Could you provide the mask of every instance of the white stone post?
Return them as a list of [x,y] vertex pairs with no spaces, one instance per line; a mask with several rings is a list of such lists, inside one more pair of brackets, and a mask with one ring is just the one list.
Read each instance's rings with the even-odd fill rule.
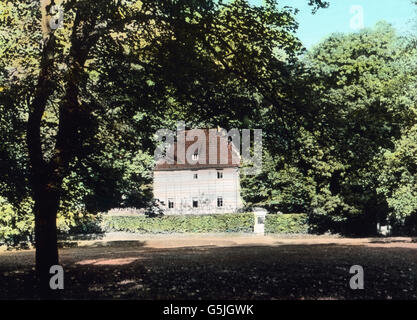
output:
[[264,209],[260,208],[256,208],[254,211],[254,233],[260,235],[264,235],[265,233],[265,223],[267,211]]

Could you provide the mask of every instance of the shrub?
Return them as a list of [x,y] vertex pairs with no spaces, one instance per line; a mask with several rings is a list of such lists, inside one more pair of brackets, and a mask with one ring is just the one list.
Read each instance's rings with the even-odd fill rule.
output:
[[305,214],[270,214],[266,216],[265,227],[265,232],[275,234],[304,234],[308,233],[308,216]]
[[137,217],[127,216],[120,217],[114,216],[103,216],[102,229],[107,232],[116,231],[120,231],[144,233],[184,233],[188,232],[193,233],[224,232],[253,232],[253,214],[248,213],[242,214],[206,215],[161,216],[157,217],[135,216]]
[[263,154],[263,169],[261,173],[257,175],[242,175],[241,182],[242,198],[247,206],[257,206],[266,208],[270,212],[283,212],[287,213],[294,212],[305,212],[309,209],[315,189],[315,184],[312,178],[304,176],[299,169],[293,166],[287,164],[287,158],[279,156],[275,157],[266,152]]
[[101,214],[91,214],[83,211],[77,212],[70,211],[62,212],[62,211],[58,213],[57,220],[57,230],[59,235],[87,234],[97,234],[102,233],[101,226],[100,227],[101,219]]
[[[107,232],[118,231],[145,233],[184,233],[188,232],[193,233],[226,232],[253,232],[254,217],[253,213],[240,213],[236,214],[196,215],[168,216],[156,217],[152,218],[144,216],[103,216],[102,229]],[[266,219],[266,233],[280,233],[287,234],[308,233],[307,215],[303,214],[291,214],[279,215],[269,214]]]
[[389,223],[392,229],[391,231],[393,236],[408,236],[415,237],[417,234],[417,214],[411,214],[411,215],[404,218],[403,221],[399,220],[400,219],[391,218],[391,222],[390,220]]
[[32,202],[29,198],[21,202],[18,209],[15,207],[4,198],[0,197],[0,244],[5,244],[10,247],[26,247],[28,243],[33,242],[34,236],[34,218],[31,212]]
[[[30,198],[24,200],[16,206],[13,205],[4,198],[0,196],[0,245],[4,244],[11,248],[25,248],[34,243],[34,215],[32,210],[33,206],[33,202]],[[64,211],[61,210],[58,214],[57,219],[57,230],[58,234],[93,234],[101,233],[100,219],[100,215],[96,215],[90,214],[84,211],[72,211],[68,210]]]

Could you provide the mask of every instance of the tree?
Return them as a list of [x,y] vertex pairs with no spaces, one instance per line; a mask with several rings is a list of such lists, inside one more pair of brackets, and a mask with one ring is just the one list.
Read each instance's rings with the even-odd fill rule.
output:
[[304,213],[309,212],[312,200],[315,194],[316,183],[313,178],[303,173],[297,165],[297,161],[289,161],[289,158],[282,155],[271,156],[265,149],[263,158],[262,173],[255,176],[243,176],[241,181],[242,191],[242,196],[247,206],[252,207],[260,206],[265,208],[271,213],[275,213],[279,212],[286,213]]
[[[298,46],[292,33],[296,26],[288,9],[279,10],[274,1],[267,1],[265,7],[254,7],[240,0],[225,4],[212,1],[133,1],[102,0],[99,4],[84,0],[53,1],[41,0],[39,5],[27,0],[17,6],[1,3],[8,8],[2,17],[6,22],[2,34],[2,42],[7,42],[7,54],[3,56],[0,68],[2,76],[1,108],[10,112],[2,120],[2,136],[12,140],[26,138],[27,154],[24,147],[18,154],[8,147],[2,148],[2,159],[18,168],[13,169],[1,183],[6,186],[14,185],[9,192],[15,194],[22,193],[12,181],[12,174],[21,173],[21,181],[30,181],[29,188],[24,188],[34,201],[36,254],[36,269],[40,280],[42,294],[49,294],[49,268],[59,263],[56,230],[56,217],[64,195],[64,180],[77,170],[85,178],[99,161],[103,146],[107,143],[123,147],[128,150],[139,145],[131,141],[139,138],[144,149],[152,146],[149,137],[153,127],[160,123],[165,111],[172,111],[175,105],[182,104],[195,114],[209,106],[225,99],[211,100],[216,96],[227,96],[228,92],[215,82],[228,83],[228,90],[234,85],[257,89],[261,95],[269,95],[271,77],[267,67],[274,66],[276,70],[285,70],[285,65],[276,57],[275,48],[280,48],[289,56]],[[62,5],[65,17],[64,27],[56,29],[52,10],[56,4]],[[17,125],[12,127],[26,133],[17,138],[8,134],[6,121],[13,118]],[[320,0],[310,0],[311,5],[324,6]],[[26,24],[19,24],[17,18],[24,16]],[[205,103],[196,103],[200,97]],[[197,94],[202,88],[205,95]]]
[[[320,172],[315,171],[318,191],[314,203],[315,213],[346,224],[351,223],[350,232],[376,232],[376,222],[384,220],[387,213],[386,199],[377,192],[380,159],[383,152],[392,148],[392,141],[400,136],[401,128],[405,123],[410,121],[411,109],[415,95],[405,89],[413,86],[413,71],[406,67],[413,58],[410,52],[407,39],[399,37],[391,26],[385,23],[379,23],[372,29],[366,29],[360,32],[346,35],[338,34],[333,35],[317,46],[307,55],[305,62],[310,74],[307,99],[312,102],[308,107],[311,120],[306,127],[320,146],[323,161],[333,164]],[[351,226],[354,220],[359,221],[357,225]],[[319,160],[313,157],[310,162]]]

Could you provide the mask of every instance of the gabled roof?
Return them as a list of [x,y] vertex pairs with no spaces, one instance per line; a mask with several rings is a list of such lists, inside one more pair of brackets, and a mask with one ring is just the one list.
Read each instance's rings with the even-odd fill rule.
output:
[[[157,161],[155,166],[154,171],[187,170],[207,169],[211,168],[216,169],[240,167],[240,162],[239,149],[236,148],[233,141],[229,141],[229,136],[214,128],[212,131],[216,130],[217,143],[210,144],[210,129],[200,129],[205,133],[205,159],[201,158],[204,153],[202,150],[198,150],[199,157],[197,163],[190,163],[186,156],[183,162],[179,161],[177,154],[178,146],[177,147],[178,141],[175,141],[173,145],[170,145],[167,149],[167,155],[172,154],[174,155],[174,159],[170,159],[170,163],[163,159]],[[194,137],[194,140],[188,141],[185,139],[185,155],[191,146],[192,147],[199,140],[198,137]],[[221,146],[222,142],[227,148],[227,161],[221,161]],[[185,137],[193,130],[185,130]],[[238,161],[233,161],[233,153]]]

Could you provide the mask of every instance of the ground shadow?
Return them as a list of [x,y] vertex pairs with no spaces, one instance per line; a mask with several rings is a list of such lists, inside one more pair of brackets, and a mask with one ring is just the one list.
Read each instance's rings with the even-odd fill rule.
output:
[[[62,296],[69,299],[245,299],[416,299],[417,284],[416,248],[384,247],[361,245],[319,244],[304,245],[293,244],[289,245],[231,246],[226,247],[206,246],[156,249],[147,247],[143,241],[111,241],[106,243],[90,247],[68,248],[61,251],[61,260],[65,270],[65,289]],[[0,299],[27,298],[36,298],[36,285],[34,285],[32,253],[20,252],[9,258],[8,264],[0,255],[0,295]],[[365,273],[365,290],[351,290],[348,282],[352,276],[349,272],[352,265],[362,265]],[[21,261],[18,266],[10,261]]]

